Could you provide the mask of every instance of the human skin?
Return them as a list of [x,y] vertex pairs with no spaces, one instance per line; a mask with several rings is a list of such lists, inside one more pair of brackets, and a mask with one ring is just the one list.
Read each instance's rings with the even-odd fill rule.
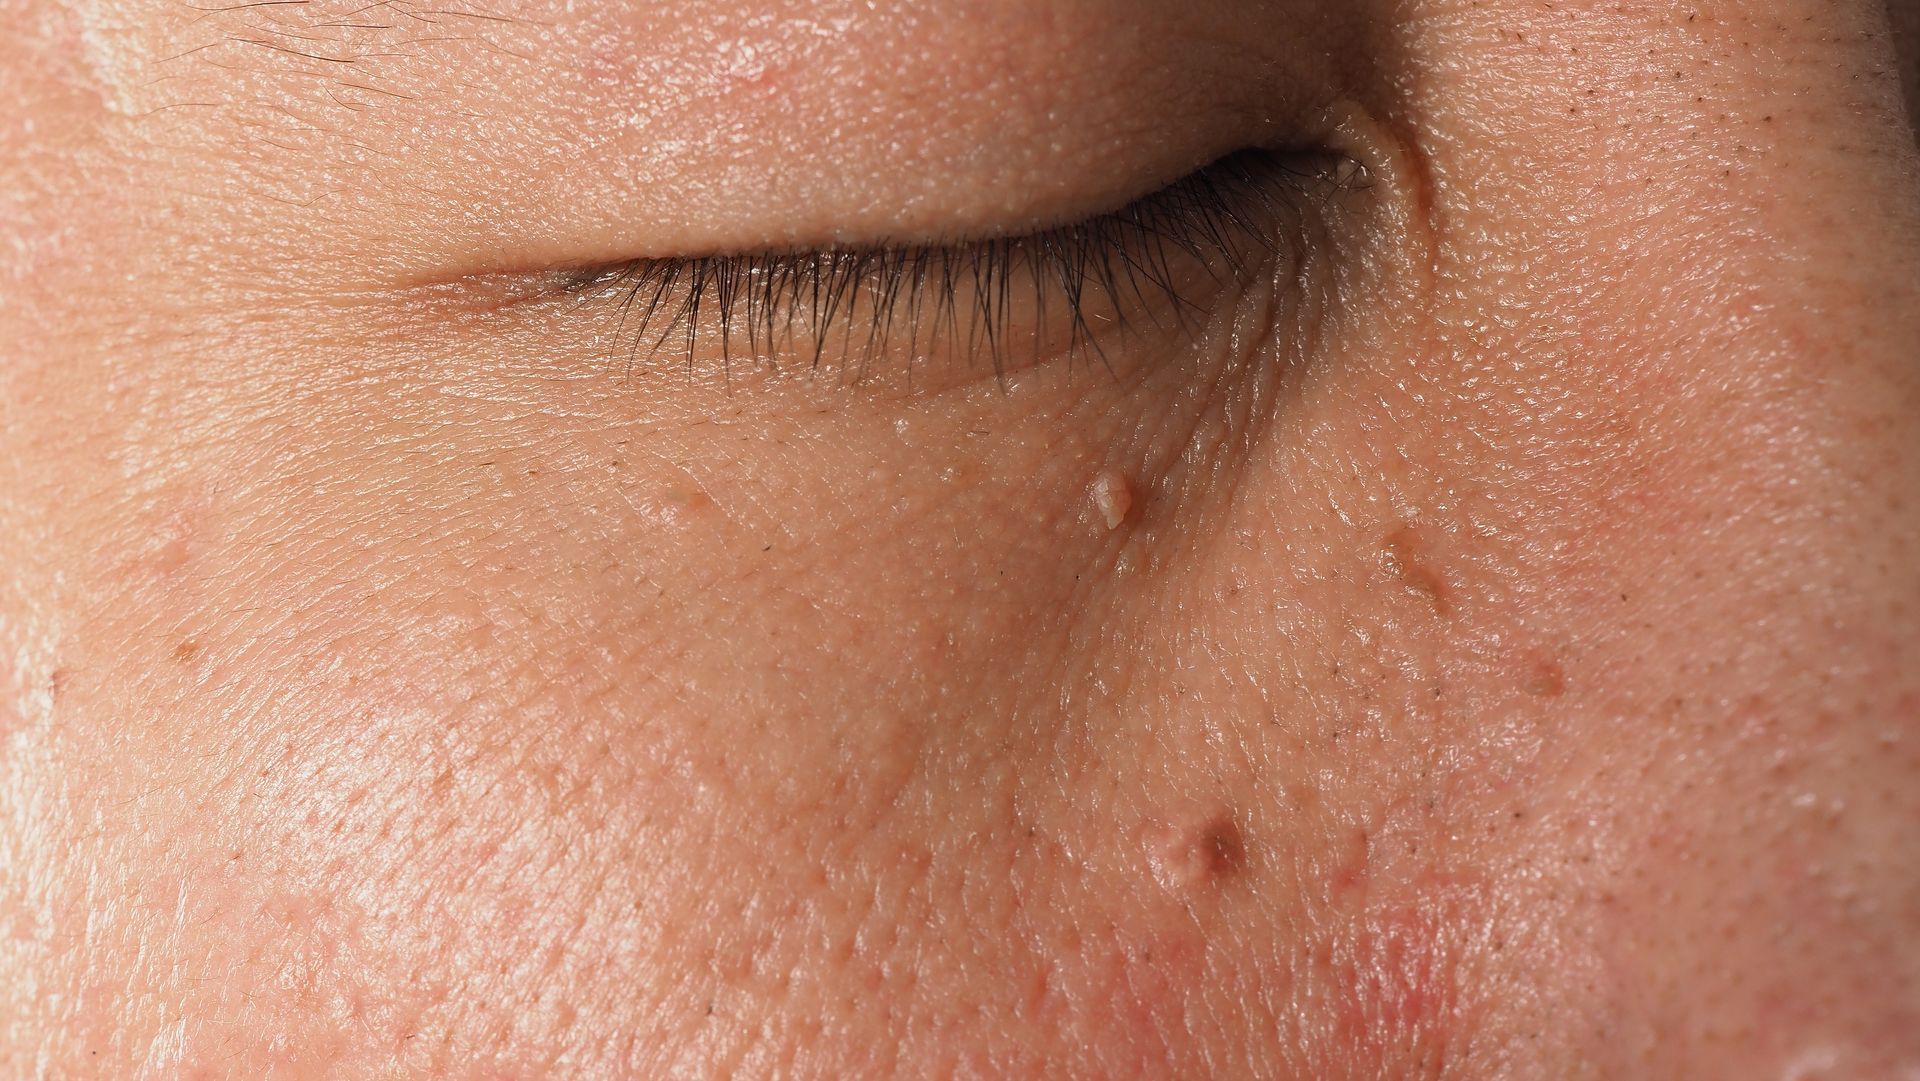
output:
[[[1886,12],[1878,3],[1201,0],[427,5],[333,0],[227,9],[161,0],[0,0],[0,697],[0,1078],[347,1077],[1812,1078],[1912,1081],[1920,1063],[1920,179]],[[1293,194],[1273,259],[1200,295],[1204,318],[992,373],[957,356],[804,366],[633,351],[614,303],[556,292],[547,269],[731,251],[1017,233],[1106,211],[1246,145],[1313,146],[1350,165]]]

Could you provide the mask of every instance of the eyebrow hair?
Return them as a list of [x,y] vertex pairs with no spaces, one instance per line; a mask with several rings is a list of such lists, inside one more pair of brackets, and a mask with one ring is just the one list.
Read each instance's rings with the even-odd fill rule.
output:
[[378,106],[382,100],[416,100],[433,96],[433,87],[444,81],[447,50],[482,49],[533,64],[535,59],[507,42],[509,29],[539,26],[537,21],[493,10],[480,0],[245,0],[223,3],[218,0],[173,0],[172,46],[150,64],[163,72],[155,82],[185,77],[180,65],[215,71],[229,84],[235,76],[262,76],[311,85],[332,104],[354,112]]
[[210,5],[184,0],[184,6],[197,13],[195,21],[228,16],[245,17],[275,9],[293,13],[297,21],[312,29],[390,30],[413,25],[436,27],[465,20],[499,23],[524,22],[520,18],[460,5],[446,6],[432,0],[425,4],[418,0],[246,0],[236,3]]

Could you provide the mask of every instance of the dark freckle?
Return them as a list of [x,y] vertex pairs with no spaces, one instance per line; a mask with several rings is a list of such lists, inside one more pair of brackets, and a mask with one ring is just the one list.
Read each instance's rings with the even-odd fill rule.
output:
[[178,662],[184,664],[193,662],[201,652],[201,647],[191,639],[184,639],[176,647],[173,652],[173,658]]
[[1243,864],[1245,856],[1243,839],[1237,825],[1230,819],[1223,818],[1209,828],[1204,837],[1204,843],[1212,869],[1217,873],[1231,873],[1239,870]]

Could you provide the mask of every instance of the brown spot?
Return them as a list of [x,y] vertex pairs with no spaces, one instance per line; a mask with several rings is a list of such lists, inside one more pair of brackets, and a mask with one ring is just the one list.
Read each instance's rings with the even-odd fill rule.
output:
[[190,538],[182,535],[167,541],[157,552],[153,561],[154,569],[163,576],[176,575],[190,560],[192,553]]
[[74,674],[72,670],[67,668],[57,668],[50,673],[47,680],[47,690],[49,698],[56,703],[61,699],[70,685]]
[[202,514],[198,506],[187,506],[170,514],[157,533],[160,543],[151,556],[151,569],[161,577],[177,576],[194,557],[199,544],[200,521]]
[[1408,523],[1396,529],[1386,537],[1383,546],[1384,559],[1387,569],[1413,592],[1426,598],[1438,614],[1444,615],[1451,611],[1451,589],[1433,562],[1431,544],[1425,533],[1415,523]]
[[1150,858],[1156,878],[1168,889],[1183,890],[1231,877],[1244,867],[1246,859],[1244,837],[1230,813],[1222,813],[1212,817],[1177,826],[1157,826],[1146,831]]
[[174,648],[173,657],[176,662],[183,664],[190,664],[200,655],[201,647],[191,639],[184,639]]
[[1526,693],[1537,697],[1556,698],[1564,694],[1566,689],[1566,679],[1563,667],[1552,657],[1543,653],[1531,653],[1523,661],[1521,671],[1521,685]]
[[700,511],[714,506],[714,500],[703,490],[693,486],[682,487],[676,486],[665,491],[664,496],[667,500],[690,511]]

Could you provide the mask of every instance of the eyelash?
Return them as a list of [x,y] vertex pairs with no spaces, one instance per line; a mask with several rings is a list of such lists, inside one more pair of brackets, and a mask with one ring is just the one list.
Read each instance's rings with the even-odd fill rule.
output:
[[[773,366],[781,344],[819,370],[838,337],[841,369],[857,380],[905,334],[909,360],[956,347],[970,365],[985,352],[998,379],[1007,375],[1017,305],[1030,302],[1037,325],[1057,311],[1065,325],[1069,359],[1091,352],[1108,364],[1101,338],[1109,325],[1126,334],[1142,314],[1158,328],[1166,308],[1184,332],[1204,309],[1190,291],[1242,278],[1292,247],[1296,231],[1288,227],[1308,193],[1350,186],[1353,173],[1315,155],[1243,150],[1120,210],[1079,223],[1026,235],[959,243],[640,260],[564,273],[560,288],[582,299],[613,299],[629,368],[677,337],[690,371],[702,342],[718,338],[723,371],[730,373],[740,343],[757,362]],[[805,327],[811,339],[797,338],[795,326]],[[1036,353],[1046,334],[1035,329]],[[1196,262],[1200,273],[1180,272]]]

